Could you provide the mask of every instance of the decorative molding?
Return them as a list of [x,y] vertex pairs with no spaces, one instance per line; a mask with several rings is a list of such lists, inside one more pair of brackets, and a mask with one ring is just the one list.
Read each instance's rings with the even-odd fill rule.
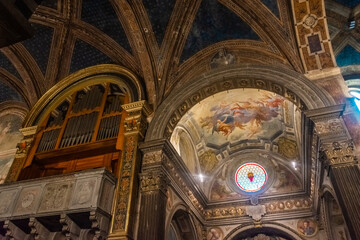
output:
[[257,222],[261,221],[262,217],[266,214],[266,209],[265,205],[256,205],[254,206],[247,206],[245,207],[246,213],[246,215],[250,216],[255,222]]
[[[314,71],[336,67],[335,57],[333,52],[326,20],[325,5],[325,1],[309,0],[291,1],[292,5],[293,18],[297,41],[299,50],[303,64],[305,68],[305,72],[308,73]],[[317,41],[310,41],[314,39]]]
[[168,182],[167,178],[165,174],[161,172],[152,171],[150,172],[144,172],[146,173],[140,175],[140,190],[144,193],[158,190],[166,194]]
[[61,231],[64,236],[65,236],[65,240],[67,240],[78,239],[80,234],[80,229],[78,225],[67,215],[66,214],[62,214],[60,215],[60,219],[59,221],[62,226],[62,230]]
[[308,109],[317,109],[334,105],[334,101],[330,95],[314,83],[307,79],[301,74],[295,72],[288,69],[258,64],[245,64],[240,66],[231,65],[224,68],[217,68],[195,78],[189,83],[172,91],[157,109],[151,122],[146,135],[146,141],[170,137],[175,127],[183,115],[193,106],[202,100],[219,92],[239,88],[254,88],[261,89],[273,92],[283,96],[293,102],[303,110]]
[[311,119],[315,124],[315,129],[317,134],[320,138],[322,142],[325,142],[337,140],[345,140],[350,138],[347,128],[342,117],[345,107],[342,103],[341,105],[336,105],[324,108],[316,109],[308,111],[305,111],[305,115]]
[[355,155],[354,148],[354,144],[351,140],[347,140],[345,141],[337,142],[337,141],[330,143],[323,143],[321,147],[326,157],[325,161],[327,165],[329,165],[333,167],[339,167],[348,165],[352,165],[356,163],[357,163],[357,158]]

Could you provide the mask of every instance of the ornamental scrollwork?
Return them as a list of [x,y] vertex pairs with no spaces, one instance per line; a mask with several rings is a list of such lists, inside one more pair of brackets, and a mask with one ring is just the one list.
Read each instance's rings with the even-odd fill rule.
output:
[[346,141],[336,141],[331,143],[325,144],[322,145],[322,149],[324,157],[326,157],[326,163],[330,165],[334,165],[351,164],[357,161],[357,159],[354,152],[354,144],[352,140],[348,140]]
[[167,187],[167,179],[164,173],[153,173],[151,174],[146,174],[141,176],[140,183],[140,188],[142,192],[146,192],[159,190],[163,192],[164,193],[166,193]]

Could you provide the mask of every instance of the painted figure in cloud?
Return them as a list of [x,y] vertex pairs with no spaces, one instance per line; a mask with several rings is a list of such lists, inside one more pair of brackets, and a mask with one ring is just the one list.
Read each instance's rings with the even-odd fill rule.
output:
[[218,106],[213,106],[210,110],[214,114],[211,116],[207,116],[204,118],[200,118],[201,127],[206,128],[212,131],[212,135],[215,132],[220,133],[227,137],[237,128],[243,130],[247,129],[249,132],[248,137],[251,137],[260,131],[263,123],[271,120],[279,115],[279,111],[284,99],[279,97],[262,94],[264,96],[256,100],[249,98],[245,101],[239,102],[239,101],[231,103],[221,102]]

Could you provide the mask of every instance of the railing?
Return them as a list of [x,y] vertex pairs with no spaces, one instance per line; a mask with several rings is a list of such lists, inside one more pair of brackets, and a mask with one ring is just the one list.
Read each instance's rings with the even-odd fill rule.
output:
[[73,173],[66,175],[42,178],[32,180],[22,181],[10,184],[0,185],[0,239],[5,236],[16,239],[88,239],[106,237],[111,219],[111,212],[113,197],[115,186],[115,179],[110,172],[102,168]]

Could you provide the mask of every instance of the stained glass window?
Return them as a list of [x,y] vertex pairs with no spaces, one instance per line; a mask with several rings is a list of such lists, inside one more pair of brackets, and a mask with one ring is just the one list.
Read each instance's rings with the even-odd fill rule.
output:
[[236,172],[235,176],[235,180],[238,187],[242,190],[248,192],[255,192],[261,189],[265,184],[267,180],[267,173],[265,169],[261,165],[254,163],[246,163],[239,167]]

